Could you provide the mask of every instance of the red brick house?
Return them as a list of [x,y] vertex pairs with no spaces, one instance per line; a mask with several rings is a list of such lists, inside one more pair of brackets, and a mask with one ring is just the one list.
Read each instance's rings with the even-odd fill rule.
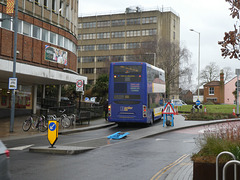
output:
[[212,81],[210,82],[205,84],[204,87],[204,103],[209,102],[207,101],[212,101],[214,103],[219,104],[223,104],[224,102],[224,75],[223,71],[221,71],[220,76],[220,81]]

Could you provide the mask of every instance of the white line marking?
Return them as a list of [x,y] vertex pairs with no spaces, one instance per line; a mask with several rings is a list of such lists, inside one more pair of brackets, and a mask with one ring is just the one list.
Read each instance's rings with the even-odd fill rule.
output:
[[35,144],[32,144],[30,145],[21,146],[17,147],[9,148],[9,150],[17,150],[15,151],[20,150],[18,151],[26,149],[34,145]]

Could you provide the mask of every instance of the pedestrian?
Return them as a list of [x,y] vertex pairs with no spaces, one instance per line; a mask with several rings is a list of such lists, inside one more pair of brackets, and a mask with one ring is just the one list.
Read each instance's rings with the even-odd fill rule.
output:
[[105,118],[106,121],[108,121],[108,99],[107,99],[104,104]]

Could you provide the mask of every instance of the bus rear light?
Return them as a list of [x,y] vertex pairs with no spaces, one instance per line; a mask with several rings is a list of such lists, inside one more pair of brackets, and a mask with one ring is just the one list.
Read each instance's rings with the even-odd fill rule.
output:
[[108,105],[108,116],[111,117],[111,105]]
[[147,117],[147,106],[145,105],[143,105],[143,117]]

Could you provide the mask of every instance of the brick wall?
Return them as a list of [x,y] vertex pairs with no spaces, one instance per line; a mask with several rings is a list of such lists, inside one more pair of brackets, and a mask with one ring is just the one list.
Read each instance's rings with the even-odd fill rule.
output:
[[[18,34],[17,49],[20,52],[17,55],[17,61],[47,68],[57,69],[58,70],[63,70],[63,68],[68,68],[72,70],[76,71],[77,63],[77,56],[73,53],[61,47],[51,44],[20,34]],[[4,29],[0,28],[0,58],[4,59],[13,60],[13,54],[14,32]],[[25,14],[19,12],[19,19],[30,23],[40,27],[61,35],[72,40],[73,42],[77,43],[77,39],[73,35],[62,29],[45,22]],[[67,66],[45,60],[45,44],[68,52],[68,59],[67,57],[68,62]],[[5,11],[5,7],[0,4],[0,12]]]

